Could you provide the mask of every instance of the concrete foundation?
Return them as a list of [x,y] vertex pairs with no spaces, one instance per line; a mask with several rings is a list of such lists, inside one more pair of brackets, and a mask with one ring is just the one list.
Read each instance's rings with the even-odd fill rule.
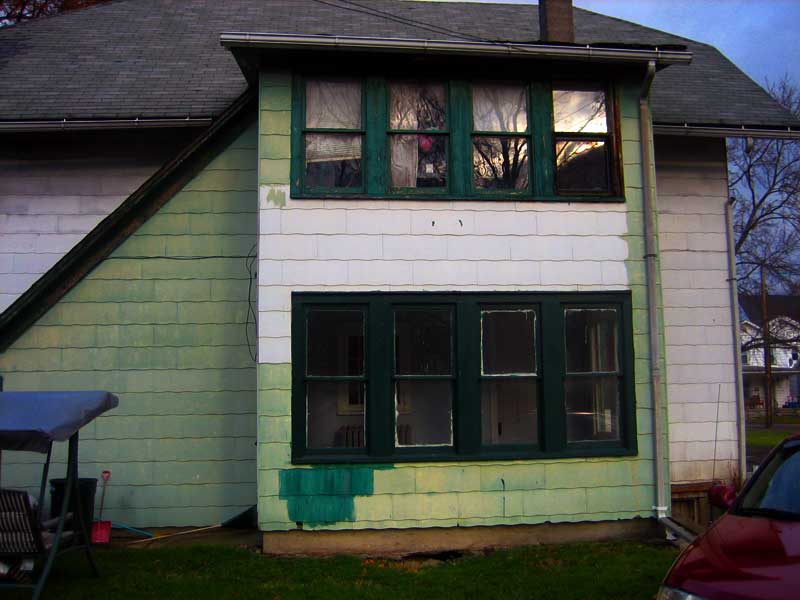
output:
[[575,523],[454,528],[441,528],[340,531],[303,531],[263,532],[263,553],[270,555],[295,556],[318,556],[341,554],[391,557],[448,552],[475,552],[485,550],[538,545],[604,541],[626,539],[643,539],[662,536],[661,528],[654,519],[637,519],[627,520]]

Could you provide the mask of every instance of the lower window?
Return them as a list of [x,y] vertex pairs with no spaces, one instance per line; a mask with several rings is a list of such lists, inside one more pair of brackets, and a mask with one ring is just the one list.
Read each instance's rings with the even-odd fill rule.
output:
[[292,314],[293,394],[292,446],[295,462],[449,460],[617,455],[636,453],[630,293],[517,293],[475,294],[389,293],[294,293]]

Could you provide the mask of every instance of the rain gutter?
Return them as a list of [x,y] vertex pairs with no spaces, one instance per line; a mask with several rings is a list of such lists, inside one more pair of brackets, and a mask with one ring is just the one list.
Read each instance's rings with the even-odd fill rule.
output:
[[703,137],[745,137],[779,139],[800,139],[800,126],[795,126],[764,128],[756,127],[736,126],[691,125],[687,123],[682,125],[654,124],[654,134],[661,135]]
[[70,120],[65,118],[60,120],[34,120],[0,121],[0,133],[7,132],[32,132],[41,131],[45,132],[73,130],[105,130],[143,128],[168,128],[191,127],[207,127],[213,122],[211,117],[186,117],[184,118],[150,118]]
[[521,56],[534,58],[599,62],[639,63],[652,61],[660,67],[676,64],[690,64],[693,53],[683,50],[668,49],[620,48],[586,45],[563,45],[501,42],[470,42],[443,40],[348,36],[301,35],[249,32],[223,32],[220,37],[220,44],[227,48],[247,47],[252,48],[295,50],[339,50],[372,52],[415,53],[452,55],[456,54],[471,55]]
[[647,66],[647,71],[641,87],[639,105],[641,164],[643,183],[643,206],[645,245],[646,290],[649,339],[650,386],[653,410],[654,454],[656,489],[656,504],[653,508],[659,521],[668,516],[669,506],[666,492],[664,428],[664,417],[662,404],[661,361],[661,339],[658,319],[657,260],[655,221],[655,208],[653,194],[653,168],[652,146],[653,132],[649,101],[649,94],[656,70],[656,61],[650,60]]
[[691,531],[670,517],[664,517],[658,520],[670,533],[688,543],[692,543],[697,536]]
[[743,375],[743,367],[741,355],[741,336],[736,269],[735,242],[733,219],[733,206],[736,198],[732,196],[725,205],[726,236],[728,260],[728,279],[729,283],[733,341],[733,348],[735,372],[735,385],[737,416],[739,484],[743,486],[747,473],[746,436],[746,418],[744,404]]

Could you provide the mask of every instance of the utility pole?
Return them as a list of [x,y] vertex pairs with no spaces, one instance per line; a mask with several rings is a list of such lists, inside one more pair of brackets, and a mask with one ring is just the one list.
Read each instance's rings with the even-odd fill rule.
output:
[[763,357],[765,369],[765,405],[766,409],[765,420],[765,425],[767,429],[771,428],[774,422],[774,395],[772,369],[771,335],[768,317],[766,271],[763,264],[760,271],[761,277],[761,304],[763,351]]

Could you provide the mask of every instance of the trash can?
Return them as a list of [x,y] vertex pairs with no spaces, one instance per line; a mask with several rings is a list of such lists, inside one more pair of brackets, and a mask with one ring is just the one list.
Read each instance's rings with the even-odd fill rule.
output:
[[[81,510],[87,530],[91,528],[93,517],[97,482],[97,478],[79,478],[78,482],[79,494],[79,498]],[[60,516],[66,490],[66,484],[67,480],[64,478],[50,479],[50,517],[53,518]],[[75,499],[73,498],[70,503],[69,512],[75,513]],[[73,519],[74,526],[77,526],[77,515]]]

